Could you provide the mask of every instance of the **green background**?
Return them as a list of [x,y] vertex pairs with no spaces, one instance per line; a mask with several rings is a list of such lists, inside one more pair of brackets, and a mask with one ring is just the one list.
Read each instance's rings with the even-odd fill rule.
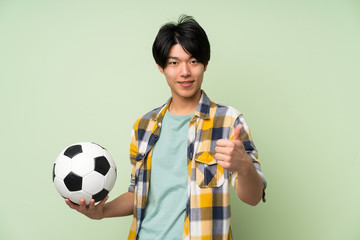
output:
[[108,219],[97,221],[88,219],[67,207],[64,201],[56,191],[52,182],[52,166],[59,152],[68,145],[80,141],[94,141],[106,147],[113,156],[118,167],[118,177],[114,189],[110,194],[110,200],[127,190],[130,174],[128,151],[132,123],[142,114],[164,103],[170,95],[165,79],[159,72],[152,58],[151,47],[158,30],[164,22],[175,21],[182,12],[194,16],[206,31],[211,42],[212,54],[203,86],[207,94],[216,101],[233,106],[243,112],[251,129],[268,183],[267,202],[254,207],[245,205],[232,194],[232,222],[234,238],[250,240],[270,239],[315,240],[360,239],[359,175],[360,161],[359,114],[360,93],[360,2],[355,0],[287,1],[283,0],[185,1],[64,1],[43,0],[20,1],[0,0],[0,139],[1,167],[0,240],[64,239],[126,239],[132,217]]

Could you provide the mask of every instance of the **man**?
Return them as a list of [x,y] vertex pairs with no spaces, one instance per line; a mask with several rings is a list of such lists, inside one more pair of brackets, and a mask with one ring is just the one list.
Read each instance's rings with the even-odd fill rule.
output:
[[266,185],[257,158],[257,151],[252,141],[248,127],[242,114],[233,108],[216,103],[210,100],[201,88],[204,74],[207,68],[210,57],[210,45],[205,32],[193,18],[188,16],[181,16],[177,24],[169,23],[161,28],[153,45],[153,55],[160,71],[164,75],[171,90],[171,97],[166,104],[147,113],[135,122],[130,145],[130,155],[132,167],[131,184],[128,192],[105,204],[108,197],[95,206],[93,199],[88,207],[83,200],[79,206],[72,204],[67,198],[66,203],[72,208],[93,219],[101,219],[107,217],[134,215],[128,239],[150,240],[161,239],[232,239],[230,220],[230,202],[229,185],[233,184],[239,198],[250,205],[256,205],[264,195]]

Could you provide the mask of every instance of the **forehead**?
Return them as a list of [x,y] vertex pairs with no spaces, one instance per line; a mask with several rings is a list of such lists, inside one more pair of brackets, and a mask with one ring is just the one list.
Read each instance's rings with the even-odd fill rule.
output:
[[192,58],[191,54],[190,54],[186,51],[183,48],[180,44],[174,44],[170,49],[168,57],[170,59],[182,59],[186,60]]

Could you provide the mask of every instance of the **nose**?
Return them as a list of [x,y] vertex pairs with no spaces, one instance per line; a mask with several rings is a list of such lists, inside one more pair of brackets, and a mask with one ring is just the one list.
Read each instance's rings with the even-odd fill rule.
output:
[[184,63],[186,64],[183,64],[180,70],[181,71],[180,74],[181,77],[186,77],[190,76],[190,69],[188,65],[189,64]]

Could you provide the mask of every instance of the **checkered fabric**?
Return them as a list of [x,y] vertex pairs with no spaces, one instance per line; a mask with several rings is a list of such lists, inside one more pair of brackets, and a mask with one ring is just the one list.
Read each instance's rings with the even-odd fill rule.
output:
[[[229,184],[236,188],[237,182],[237,173],[229,172],[218,165],[214,157],[216,141],[220,139],[233,139],[234,129],[239,124],[243,124],[241,136],[245,149],[252,159],[257,171],[262,178],[266,188],[266,183],[259,164],[257,151],[251,138],[249,129],[242,114],[231,107],[218,104],[210,100],[203,91],[202,95],[193,117],[190,121],[189,127],[187,160],[188,172],[188,197],[184,222],[183,239],[200,240],[227,240],[232,239],[230,220],[230,203]],[[140,118],[135,122],[132,134],[130,148],[130,158],[132,166],[131,183],[128,190],[135,193],[133,219],[128,239],[131,240],[135,239],[140,228],[144,215],[149,189],[152,153],[154,145],[159,137],[163,117],[171,101],[170,100],[162,106],[151,111]]]

